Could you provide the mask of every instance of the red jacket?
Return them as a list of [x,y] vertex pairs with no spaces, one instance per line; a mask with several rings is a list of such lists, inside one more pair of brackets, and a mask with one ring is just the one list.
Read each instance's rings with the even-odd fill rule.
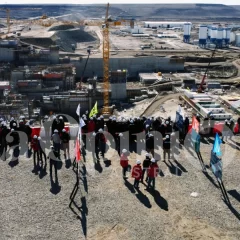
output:
[[140,180],[142,176],[142,167],[139,165],[135,165],[132,170],[132,177],[136,179],[136,180]]
[[31,146],[34,151],[38,151],[39,150],[39,146],[38,141],[37,139],[33,139],[31,143]]
[[92,119],[90,122],[89,120],[88,127],[88,132],[92,132],[95,131],[95,123]]
[[120,158],[120,164],[123,168],[128,167],[128,161],[129,161],[127,157],[127,155],[126,157],[123,153]]
[[159,167],[158,167],[157,163],[153,163],[155,164],[151,164],[148,169],[148,177],[153,178],[157,177],[159,171]]

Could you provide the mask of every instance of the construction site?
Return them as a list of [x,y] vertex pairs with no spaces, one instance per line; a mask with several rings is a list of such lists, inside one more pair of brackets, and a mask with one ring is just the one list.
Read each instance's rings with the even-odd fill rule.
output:
[[[60,193],[50,194],[46,178],[41,179],[41,183],[27,174],[32,163],[24,161],[15,168],[9,168],[4,161],[0,161],[0,185],[5,186],[7,190],[0,190],[1,201],[0,206],[0,229],[3,234],[1,239],[63,239],[116,240],[122,238],[128,240],[154,240],[206,239],[240,240],[239,223],[240,219],[239,150],[239,131],[223,146],[222,155],[226,186],[232,205],[227,204],[222,197],[218,183],[210,169],[210,154],[216,132],[222,137],[225,123],[234,122],[238,127],[240,115],[240,26],[238,17],[240,9],[219,4],[216,11],[231,11],[222,17],[209,14],[205,17],[184,15],[173,17],[174,11],[171,6],[164,5],[169,12],[169,17],[161,16],[160,8],[155,10],[153,16],[148,7],[140,14],[135,6],[124,6],[106,4],[93,7],[88,5],[70,6],[48,6],[0,6],[0,118],[8,123],[12,117],[19,120],[22,115],[28,120],[34,121],[34,127],[40,128],[39,136],[45,139],[46,133],[41,120],[46,116],[68,115],[75,119],[85,116],[97,105],[97,118],[103,116],[105,123],[113,119],[119,123],[131,123],[140,119],[162,119],[176,124],[180,110],[184,119],[189,118],[192,130],[194,125],[192,121],[193,116],[197,116],[201,122],[199,129],[202,147],[201,158],[188,146],[179,144],[179,150],[173,153],[176,161],[169,165],[163,163],[162,150],[158,162],[160,168],[159,179],[156,185],[159,189],[158,195],[134,189],[128,180],[122,184],[121,177],[114,174],[120,170],[118,161],[111,160],[119,157],[111,143],[105,157],[113,162],[109,165],[97,166],[92,163],[92,153],[87,151],[84,165],[90,191],[86,190],[85,181],[80,185],[81,195],[78,200],[83,204],[82,199],[86,197],[89,205],[87,210],[79,206],[80,216],[74,215],[67,210],[69,197],[75,177],[68,171],[61,170],[62,188]],[[129,156],[129,161],[133,166],[137,159],[143,161],[145,152],[132,151]],[[193,13],[209,7],[203,4],[190,4],[186,10]],[[67,122],[73,136],[79,127]],[[204,121],[208,121],[214,130],[212,134],[204,126]],[[20,181],[11,176],[13,170],[20,175]],[[74,160],[74,142],[71,141],[71,156]],[[198,164],[198,157],[202,162],[203,171]],[[75,112],[80,103],[80,112]],[[20,205],[18,209],[14,208],[15,203]],[[214,13],[215,6],[209,6]],[[185,7],[177,6],[177,11]],[[57,201],[57,205],[52,205],[52,201]],[[16,226],[12,221],[16,217]],[[10,182],[14,183],[12,190]]]

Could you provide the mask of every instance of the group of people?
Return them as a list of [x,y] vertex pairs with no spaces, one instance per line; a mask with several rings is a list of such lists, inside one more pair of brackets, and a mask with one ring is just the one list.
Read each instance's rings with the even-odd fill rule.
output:
[[[147,190],[151,188],[154,190],[155,188],[155,178],[158,176],[159,170],[158,164],[154,158],[151,158],[151,156],[148,152],[144,155],[146,156],[141,167],[141,161],[139,160],[136,161],[136,165],[133,166],[132,171],[132,177],[134,178],[134,182],[133,186],[136,188],[139,188],[139,182],[143,183],[145,174],[146,172],[146,176],[145,180],[147,183]],[[120,159],[120,164],[122,168],[122,174],[124,179],[128,178],[127,177],[126,175],[127,171],[130,171],[131,167],[131,165],[129,165],[129,161],[128,157],[129,153],[126,149],[123,149],[122,152]]]
[[[18,121],[12,117],[8,123],[2,119],[0,119],[0,154],[1,158],[5,161],[7,157],[8,148],[13,150],[12,157],[12,161],[13,165],[18,163],[20,154],[20,145],[21,145],[21,150],[25,148],[20,143],[21,133],[25,133],[27,137],[27,147],[26,151],[28,159],[32,154],[33,160],[33,172],[38,175],[38,171],[46,170],[47,162],[48,157],[50,160],[50,176],[52,180],[52,172],[53,166],[55,169],[55,179],[57,179],[57,166],[60,161],[60,150],[62,149],[64,153],[65,160],[70,159],[70,137],[69,133],[65,130],[64,125],[63,117],[61,116],[57,117],[53,116],[53,120],[49,120],[49,116],[45,116],[43,122],[46,123],[46,122],[51,123],[46,127],[47,124],[45,124],[45,141],[43,141],[39,135],[33,135],[33,131],[31,127],[31,122],[25,120],[25,118],[20,118]],[[50,152],[47,157],[45,149],[50,147]],[[50,139],[52,142],[52,146],[50,146]],[[50,129],[52,133],[50,137]],[[26,143],[23,137],[24,143]]]

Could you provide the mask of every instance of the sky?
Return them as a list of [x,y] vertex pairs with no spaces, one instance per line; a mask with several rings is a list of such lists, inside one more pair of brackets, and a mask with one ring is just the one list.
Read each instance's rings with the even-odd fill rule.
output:
[[240,1],[238,0],[105,0],[107,1],[101,0],[0,0],[0,4],[42,4],[46,3],[63,4],[84,4],[99,3],[104,4],[108,2],[111,4],[118,3],[124,4],[125,3],[132,3],[136,4],[141,3],[159,3],[157,4],[166,3],[210,3],[215,4],[236,5],[240,5]]

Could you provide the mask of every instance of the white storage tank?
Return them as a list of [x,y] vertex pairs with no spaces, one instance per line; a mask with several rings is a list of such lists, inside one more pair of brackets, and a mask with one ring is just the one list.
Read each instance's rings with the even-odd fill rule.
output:
[[199,32],[199,44],[200,46],[203,45],[205,46],[207,42],[208,32],[208,30],[207,25],[200,25]]
[[235,37],[235,42],[237,47],[240,47],[240,33],[237,33]]
[[234,32],[230,32],[230,43],[235,42],[236,34]]
[[184,42],[189,43],[190,41],[191,27],[191,23],[187,22],[189,23],[184,23],[183,29],[184,31],[183,40]]
[[211,43],[215,43],[216,42],[217,34],[217,27],[213,26],[212,25],[211,36],[211,40],[210,38]]
[[222,47],[223,37],[223,28],[221,27],[219,27],[217,31],[217,37],[216,42],[218,46],[218,47]]
[[211,30],[212,32],[211,26],[208,26],[208,40],[210,40],[211,36]]

